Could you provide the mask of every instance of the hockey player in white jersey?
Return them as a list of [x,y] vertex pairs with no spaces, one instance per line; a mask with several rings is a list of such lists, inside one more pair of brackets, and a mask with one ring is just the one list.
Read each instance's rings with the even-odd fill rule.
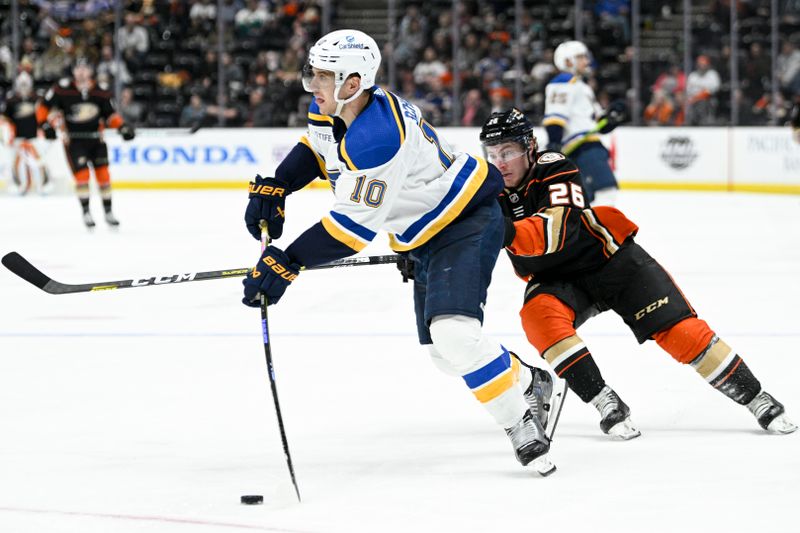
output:
[[504,184],[497,169],[482,159],[455,151],[423,118],[419,108],[374,83],[380,63],[380,50],[372,38],[358,30],[339,30],[325,35],[310,49],[303,75],[304,88],[314,96],[308,112],[308,132],[276,169],[276,177],[258,178],[251,185],[249,202],[245,217],[250,233],[259,238],[259,220],[266,220],[271,238],[278,238],[282,234],[285,195],[302,188],[318,176],[329,179],[335,196],[330,212],[283,250],[269,245],[244,283],[244,304],[258,306],[262,292],[270,304],[276,304],[302,268],[349,256],[362,250],[382,230],[388,232],[392,249],[407,254],[414,266],[414,300],[419,342],[427,346],[436,365],[448,373],[460,376],[510,438],[517,458],[524,466],[532,462],[542,474],[553,470],[544,457],[550,446],[538,417],[531,412],[525,393],[533,378],[505,348],[482,334],[483,309],[492,271],[502,245],[504,224],[496,198]]
[[563,152],[576,163],[584,179],[584,192],[591,205],[613,205],[618,188],[617,182],[608,162],[609,154],[600,140],[600,134],[610,133],[617,125],[626,120],[627,111],[623,101],[613,102],[605,115],[596,100],[594,92],[584,79],[590,72],[591,55],[585,45],[578,41],[568,41],[559,45],[554,52],[554,62],[560,73],[549,82],[545,89],[545,114],[543,123],[548,135],[547,149]]

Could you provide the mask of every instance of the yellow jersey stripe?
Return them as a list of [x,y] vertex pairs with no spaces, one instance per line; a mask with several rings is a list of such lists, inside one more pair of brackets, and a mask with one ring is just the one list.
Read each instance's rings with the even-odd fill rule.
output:
[[314,120],[327,122],[333,125],[333,119],[331,116],[318,114],[309,112],[308,114],[308,118]]
[[387,99],[394,115],[399,132],[400,140],[400,145],[402,145],[404,141],[405,135],[405,130],[404,125],[400,116],[393,97],[387,92]]
[[544,119],[542,123],[544,127],[545,126],[554,125],[558,125],[564,127],[567,125],[567,122],[563,119],[556,117],[551,117]]
[[408,243],[401,243],[392,235],[389,236],[390,240],[390,246],[393,250],[398,252],[407,251],[417,247],[425,243],[459,216],[463,210],[484,182],[488,174],[488,166],[485,160],[481,158],[475,157],[478,164],[476,169],[464,187],[461,195],[454,201],[452,205],[429,226],[427,230],[419,234],[416,239]]
[[362,241],[362,240],[348,232],[344,231],[338,224],[329,217],[323,217],[321,222],[325,230],[335,239],[352,249],[358,252],[364,249],[369,244]]
[[481,403],[486,403],[498,397],[511,388],[515,383],[515,375],[510,369],[508,370],[486,385],[472,392]]
[[349,170],[355,171],[359,169],[353,164],[353,163],[346,151],[346,139],[347,138],[343,137],[339,145],[339,151],[344,161],[347,165]]
[[316,151],[311,145],[310,142],[306,136],[301,136],[300,142],[308,147],[314,155],[317,161],[319,167],[322,173],[326,179],[330,179],[329,178],[327,171],[325,167],[325,163]]

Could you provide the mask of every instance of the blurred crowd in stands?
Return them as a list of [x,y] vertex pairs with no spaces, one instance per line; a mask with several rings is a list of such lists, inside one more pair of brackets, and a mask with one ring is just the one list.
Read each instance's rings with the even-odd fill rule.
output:
[[[37,91],[43,92],[65,74],[76,57],[88,57],[95,66],[96,79],[113,87],[117,78],[121,83],[119,110],[133,126],[171,127],[197,124],[235,126],[303,126],[309,97],[299,80],[307,49],[322,34],[321,1],[285,0],[223,0],[222,12],[225,52],[218,56],[217,0],[126,0],[119,35],[123,63],[114,62],[114,1],[106,0],[78,2],[19,0],[20,68],[32,74]],[[522,69],[516,68],[514,1],[466,0],[453,11],[451,0],[398,1],[395,46],[376,36],[383,48],[384,64],[380,80],[386,84],[388,61],[395,61],[397,85],[393,89],[422,108],[431,124],[479,126],[492,111],[514,105],[517,80],[521,80],[523,110],[538,124],[543,114],[544,86],[556,73],[551,57],[557,44],[575,37],[574,3],[554,0],[524,1],[521,41]],[[682,0],[641,3],[641,123],[649,125],[723,125],[729,122],[731,100],[729,18],[730,0],[694,0],[692,11],[693,70],[686,74],[682,67]],[[591,82],[601,107],[618,98],[633,99],[630,0],[584,0],[580,21],[585,43],[593,53],[594,67]],[[740,85],[735,90],[740,125],[769,124],[772,99],[769,14],[770,0],[738,0],[739,36],[737,51]],[[800,0],[781,1],[779,54],[778,59],[779,113],[784,114],[800,91]],[[10,0],[0,0],[0,98],[13,86]],[[365,2],[330,1],[332,28],[340,27],[336,12]],[[461,89],[459,106],[452,105],[454,73],[458,75]],[[452,36],[454,17],[460,30],[460,42],[454,58]],[[221,72],[226,83],[220,100],[217,82]]]

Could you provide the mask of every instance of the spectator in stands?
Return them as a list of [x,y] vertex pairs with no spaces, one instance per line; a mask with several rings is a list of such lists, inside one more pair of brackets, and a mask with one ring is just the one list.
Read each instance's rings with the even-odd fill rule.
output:
[[653,92],[657,91],[661,91],[667,96],[674,98],[676,94],[685,92],[686,78],[684,73],[676,63],[671,63],[667,71],[660,74],[657,78],[652,88]]
[[267,127],[273,125],[273,106],[264,100],[264,92],[260,89],[251,91],[248,102],[249,104],[246,110],[244,118],[244,127]]
[[222,54],[223,71],[225,78],[228,82],[235,82],[244,83],[245,78],[243,69],[233,61],[232,55],[226,52]]
[[400,26],[398,43],[395,52],[395,60],[399,65],[412,66],[416,60],[426,41],[426,36],[423,25],[420,18],[416,17],[406,19],[405,16]]
[[[430,46],[424,49],[423,58],[413,69],[414,76],[414,80],[416,84],[425,88],[429,88],[429,82],[430,78],[441,78],[447,71],[447,67],[440,61],[434,48]],[[482,126],[482,122],[477,125]]]
[[744,65],[740,82],[746,97],[753,102],[757,101],[768,87],[770,82],[771,72],[771,63],[770,58],[764,53],[762,45],[758,42],[752,42],[749,48],[749,53]]
[[[223,127],[234,127],[241,126],[243,122],[243,110],[237,104],[230,102],[227,94],[223,93],[221,105],[217,104],[206,105],[207,123],[210,119],[210,125],[219,125]],[[220,116],[222,120],[220,124]]]
[[257,0],[247,0],[247,4],[236,13],[235,18],[236,36],[244,38],[257,36],[265,25],[270,16],[265,4],[261,3]]
[[145,115],[145,111],[144,106],[140,103],[135,101],[133,97],[133,93],[132,89],[127,87],[122,89],[120,96],[119,113],[122,117],[125,123],[135,127],[143,126]]
[[113,51],[111,47],[106,45],[101,49],[101,59],[96,70],[98,78],[102,76],[108,76],[112,83],[119,76],[120,82],[124,85],[130,84],[132,78],[126,64],[121,58],[118,64],[114,59]]
[[720,78],[717,72],[712,68],[709,58],[704,55],[699,55],[696,61],[696,70],[691,72],[687,80],[688,115],[687,119],[688,125],[713,125],[716,121],[717,96],[720,86]]
[[452,97],[451,93],[445,89],[441,78],[431,78],[429,81],[429,90],[425,95],[422,107],[423,113],[434,126],[446,125],[450,124],[451,99]]
[[125,23],[118,31],[118,42],[122,49],[122,54],[128,62],[137,67],[143,64],[146,55],[150,47],[149,35],[146,29],[137,23],[137,16],[131,12],[125,15]]
[[490,115],[490,110],[488,105],[483,99],[481,91],[477,89],[470,89],[466,94],[464,98],[463,111],[462,117],[460,123],[461,126],[470,127],[482,127]]
[[214,25],[216,21],[216,2],[209,0],[191,0],[192,4],[189,13],[189,17],[193,24],[203,27],[210,27]]
[[508,88],[498,85],[489,90],[489,96],[491,105],[490,112],[493,113],[507,111],[512,105],[513,94]]
[[777,59],[777,64],[778,76],[780,81],[781,89],[790,94],[795,94],[800,93],[800,50],[797,49],[793,42],[787,40],[783,43],[781,52]]
[[630,26],[629,22],[630,8],[630,0],[599,0],[595,2],[595,13],[599,19],[599,24],[601,32],[604,28],[609,28],[614,32],[618,33],[624,43],[630,43]]
[[199,94],[193,93],[190,98],[190,102],[182,109],[178,124],[182,127],[192,127],[199,124],[204,124],[206,121],[207,111],[207,107],[202,98]]
[[671,97],[664,89],[657,89],[653,91],[651,100],[644,111],[643,117],[646,124],[650,126],[656,126],[671,125],[675,111],[675,107]]
[[558,72],[553,61],[553,48],[548,48],[543,51],[541,56],[532,68],[530,74],[533,85],[533,89],[538,92],[542,90],[546,84]]
[[67,52],[62,46],[66,44],[65,40],[58,35],[54,35],[51,39],[48,47],[42,55],[38,72],[35,72],[35,79],[40,80],[54,81],[63,76],[71,64],[71,60]]

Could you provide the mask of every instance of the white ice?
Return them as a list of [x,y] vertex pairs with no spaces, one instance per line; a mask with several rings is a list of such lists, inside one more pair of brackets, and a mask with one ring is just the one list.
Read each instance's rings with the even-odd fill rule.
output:
[[[766,435],[747,410],[707,386],[690,368],[680,366],[651,342],[639,347],[620,319],[608,312],[581,329],[606,378],[631,407],[642,438],[616,443],[600,433],[595,410],[568,396],[551,455],[559,471],[545,479],[520,469],[506,437],[458,380],[438,373],[416,341],[410,284],[403,284],[392,265],[302,273],[270,315],[276,378],[303,503],[294,503],[267,380],[258,311],[241,305],[239,279],[61,296],[48,295],[0,269],[0,533],[276,532],[510,532],[533,531],[602,532],[798,532],[796,508],[800,493],[800,437]],[[793,196],[623,191],[619,206],[642,228],[638,239],[674,276],[701,316],[742,355],[768,391],[786,404],[789,415],[800,419],[800,330],[797,308],[800,297],[800,198]],[[114,196],[121,229],[114,233],[100,222],[92,235],[81,225],[78,202],[72,197],[0,197],[0,253],[17,250],[57,281],[76,283],[251,266],[260,248],[241,223],[246,194],[239,192],[119,192]],[[501,257],[490,289],[485,330],[533,363],[540,360],[521,332],[518,316],[524,285]],[[310,191],[290,197],[284,246],[325,212],[330,199],[326,191]],[[248,507],[238,503],[242,494],[264,494],[265,505]],[[386,253],[383,238],[366,252]]]

